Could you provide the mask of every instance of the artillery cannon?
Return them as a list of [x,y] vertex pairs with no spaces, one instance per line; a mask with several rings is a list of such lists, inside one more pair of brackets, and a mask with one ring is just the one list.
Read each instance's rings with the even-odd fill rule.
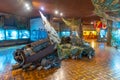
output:
[[[27,45],[21,49],[17,49],[14,53],[14,59],[16,60],[17,64],[13,66],[13,69],[16,69],[21,68],[25,70],[33,69],[40,66],[41,67],[45,68],[46,69],[53,67],[60,67],[60,64],[61,62],[59,58],[57,53],[56,44],[51,44],[49,40],[50,39],[45,39],[47,40],[42,40],[31,43]],[[31,66],[35,68],[30,68]]]
[[41,17],[43,21],[44,27],[46,30],[48,34],[48,37],[49,39],[37,41],[29,44],[24,47],[21,49],[16,50],[16,52],[14,52],[14,57],[18,64],[17,63],[14,67],[13,65],[13,69],[21,68],[26,69],[28,69],[32,64],[32,68],[34,68],[38,66],[43,67],[45,68],[43,69],[48,69],[52,67],[60,67],[60,64],[61,62],[57,53],[57,50],[56,45],[60,43],[61,40],[60,39],[55,30],[50,24],[45,16],[40,12]]

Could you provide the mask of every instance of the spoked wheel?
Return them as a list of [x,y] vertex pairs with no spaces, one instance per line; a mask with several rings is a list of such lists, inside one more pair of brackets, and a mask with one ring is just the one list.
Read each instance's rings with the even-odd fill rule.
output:
[[25,62],[25,55],[23,51],[19,49],[15,51],[17,52],[14,53],[14,59],[21,65],[23,65]]

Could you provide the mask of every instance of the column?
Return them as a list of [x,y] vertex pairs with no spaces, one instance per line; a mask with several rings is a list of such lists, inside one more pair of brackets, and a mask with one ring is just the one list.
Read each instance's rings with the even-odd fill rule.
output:
[[80,39],[81,42],[83,38],[83,30],[82,25],[82,21],[83,20],[79,19],[79,24],[80,22],[79,28],[79,32],[78,30],[79,34],[78,32]]
[[111,34],[112,30],[112,21],[108,20],[107,23],[108,30],[107,35],[107,46],[111,46],[112,32]]

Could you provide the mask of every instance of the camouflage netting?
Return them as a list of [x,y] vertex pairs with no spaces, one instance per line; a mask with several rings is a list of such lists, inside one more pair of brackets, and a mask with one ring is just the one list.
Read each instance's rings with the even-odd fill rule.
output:
[[85,43],[84,45],[78,46],[74,46],[70,44],[62,44],[57,46],[57,48],[58,54],[61,59],[65,59],[69,58],[76,59],[80,59],[84,56],[87,56],[90,60],[95,54],[95,53],[94,49],[87,44]]

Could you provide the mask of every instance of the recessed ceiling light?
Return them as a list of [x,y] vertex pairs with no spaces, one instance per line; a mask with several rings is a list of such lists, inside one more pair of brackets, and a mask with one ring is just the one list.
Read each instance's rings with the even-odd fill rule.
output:
[[63,16],[63,13],[60,13],[60,16]]
[[92,24],[94,24],[92,20],[91,23]]
[[27,10],[30,10],[30,7],[27,7]]
[[25,3],[25,7],[29,7],[29,4],[27,3]]
[[56,9],[54,13],[57,14],[60,12],[57,10]]
[[29,10],[31,9],[30,4],[26,2],[25,5],[26,9]]
[[42,6],[40,9],[43,11],[46,9]]

